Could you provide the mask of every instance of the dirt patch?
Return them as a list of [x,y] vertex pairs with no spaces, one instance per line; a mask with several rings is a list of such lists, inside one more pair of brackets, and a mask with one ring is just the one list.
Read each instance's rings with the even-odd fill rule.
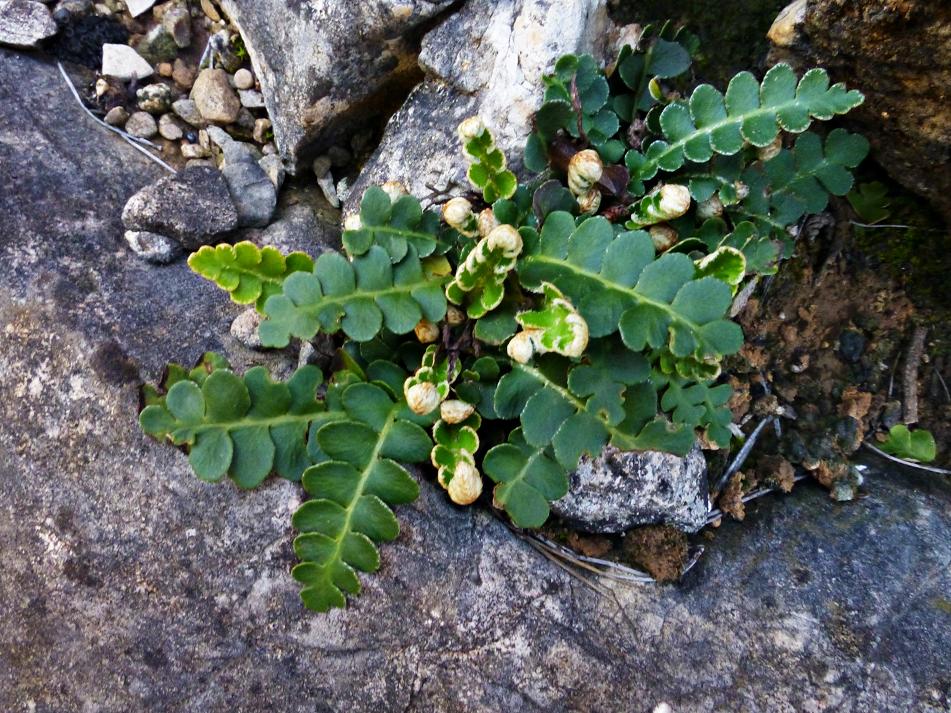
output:
[[622,552],[625,559],[649,572],[659,582],[673,582],[679,580],[689,555],[689,548],[687,536],[675,528],[668,526],[648,526],[629,531],[623,539]]

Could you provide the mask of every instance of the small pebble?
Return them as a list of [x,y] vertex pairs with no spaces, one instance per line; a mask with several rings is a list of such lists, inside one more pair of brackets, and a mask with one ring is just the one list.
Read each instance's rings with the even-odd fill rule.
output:
[[274,185],[276,189],[280,189],[285,178],[286,172],[282,159],[276,155],[268,155],[261,158],[258,163],[268,176],[268,177]]
[[140,110],[155,114],[161,114],[166,112],[171,108],[173,96],[169,85],[158,83],[154,83],[146,86],[136,91],[137,103]]
[[173,261],[183,253],[182,245],[175,240],[160,234],[146,231],[137,231],[127,230],[123,235],[130,248],[138,257],[154,264],[167,264]]
[[276,145],[272,142],[268,142],[262,146],[262,153],[265,155],[273,155],[278,153]]
[[195,166],[199,166],[211,168],[217,168],[216,164],[210,159],[189,159],[186,163],[186,168]]
[[111,126],[122,126],[129,120],[129,112],[123,106],[116,106],[109,110],[104,117],[104,121]]
[[150,113],[143,111],[137,111],[130,116],[125,125],[126,132],[135,137],[148,139],[156,135],[158,129],[157,124],[154,118]]
[[323,177],[330,171],[331,165],[331,160],[326,155],[322,155],[315,158],[312,163],[312,169],[315,175],[318,179]]
[[158,123],[158,127],[159,133],[163,138],[174,141],[182,138],[183,134],[183,130],[178,121],[172,114],[163,114]]
[[195,102],[190,99],[179,99],[172,104],[172,109],[174,113],[187,123],[195,127],[200,128],[205,126],[206,122],[201,115]]
[[238,92],[239,98],[243,107],[248,108],[262,108],[265,106],[262,93],[256,90],[250,89],[240,89]]
[[189,89],[193,86],[197,73],[197,69],[184,61],[180,58],[176,58],[174,62],[171,76],[177,84],[185,89]]
[[173,76],[173,64],[166,62],[162,62],[157,65],[157,72],[160,76],[168,78]]
[[839,353],[845,361],[852,363],[857,363],[864,352],[866,344],[866,339],[863,334],[855,330],[847,329],[840,334],[839,341]]
[[253,136],[255,142],[263,144],[267,142],[267,133],[271,128],[272,125],[270,120],[266,118],[260,118],[255,121]]
[[211,155],[210,150],[201,146],[202,145],[191,143],[181,143],[181,153],[183,157],[187,159],[206,158]]
[[247,90],[253,88],[254,84],[254,76],[247,68],[241,68],[234,74],[234,84],[237,89],[242,90]]
[[263,346],[258,332],[258,328],[262,320],[262,316],[253,307],[239,314],[232,323],[230,329],[231,335],[245,346],[251,349],[259,349]]

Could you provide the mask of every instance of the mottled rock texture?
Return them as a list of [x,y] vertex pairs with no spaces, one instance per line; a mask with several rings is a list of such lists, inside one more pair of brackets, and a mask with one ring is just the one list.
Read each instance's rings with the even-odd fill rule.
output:
[[[126,229],[158,233],[178,240],[186,249],[196,249],[202,245],[219,242],[239,225],[239,215],[230,193],[229,184],[218,169],[193,165],[174,175],[166,175],[132,195],[122,211],[122,219]],[[265,175],[264,180],[271,184]]]
[[287,354],[255,355],[230,337],[227,326],[242,309],[180,262],[160,268],[132,258],[123,245],[119,210],[129,193],[160,176],[160,169],[90,121],[72,101],[55,68],[0,50],[0,370],[0,711],[70,712],[447,711],[641,712],[668,702],[674,711],[944,712],[951,704],[948,653],[951,648],[951,484],[934,476],[871,475],[866,499],[837,506],[817,487],[750,505],[746,523],[722,525],[700,561],[679,587],[628,587],[604,582],[613,595],[602,597],[542,558],[482,510],[453,508],[439,489],[424,481],[419,502],[398,509],[403,534],[382,549],[382,567],[348,609],[320,617],[303,611],[288,572],[293,561],[289,517],[302,492],[290,482],[272,481],[255,493],[200,483],[189,471],[184,454],[142,437],[135,422],[141,380],[157,378],[167,358],[188,362],[206,349],[223,350],[242,370],[254,359],[289,369]]
[[41,41],[55,34],[57,30],[56,24],[53,20],[49,10],[43,3],[32,0],[0,0],[0,45],[5,44],[23,48],[35,47]]
[[460,120],[478,113],[492,131],[514,170],[520,170],[522,150],[531,129],[531,117],[542,101],[542,75],[551,71],[557,58],[568,52],[604,52],[610,29],[604,0],[471,0],[424,36],[419,61],[427,75],[389,122],[380,145],[363,170],[348,197],[346,212],[354,211],[367,186],[391,180],[401,181],[411,193],[420,197],[470,188],[456,130]]
[[354,2],[350,0],[223,0],[222,7],[240,29],[263,91],[276,142],[292,169],[307,166],[312,158],[353,129],[353,122],[362,120],[388,106],[394,109],[419,77],[416,58],[423,25],[452,5],[451,0],[378,0],[374,2]]
[[683,458],[670,454],[653,451],[641,452],[623,452],[609,445],[597,459],[583,456],[577,470],[570,475],[569,494],[552,504],[552,511],[581,530],[599,533],[621,533],[637,525],[667,524],[688,532],[695,532],[705,523],[709,509],[706,461],[698,445]]
[[951,3],[931,0],[868,0],[860,3],[847,0],[809,0],[795,31],[781,23],[773,33],[784,45],[773,50],[772,59],[786,59],[805,67],[826,66],[835,81],[843,81],[865,93],[865,104],[849,114],[847,122],[870,139],[874,157],[896,182],[929,199],[947,220],[951,220],[951,113],[948,109],[951,91]]

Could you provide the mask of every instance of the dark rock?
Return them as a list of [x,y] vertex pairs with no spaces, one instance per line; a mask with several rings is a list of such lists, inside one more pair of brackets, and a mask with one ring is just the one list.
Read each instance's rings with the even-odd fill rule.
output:
[[540,104],[543,91],[542,76],[551,71],[558,56],[571,52],[603,53],[609,25],[604,0],[472,0],[424,36],[419,61],[428,78],[411,93],[399,111],[390,120],[380,144],[349,192],[344,213],[353,213],[367,187],[392,180],[402,182],[411,194],[424,197],[436,191],[457,193],[470,187],[465,177],[466,164],[455,129],[462,120],[477,113],[490,128],[514,171],[520,170],[522,150],[531,129],[531,117]]
[[273,0],[223,0],[222,7],[240,31],[262,89],[276,141],[292,172],[307,166],[314,155],[352,132],[355,125],[399,101],[418,79],[417,59],[419,27],[452,5],[452,0],[430,0],[424,3],[390,0],[368,3],[334,0],[328,2]]
[[43,40],[56,34],[58,28],[52,17],[49,9],[43,4],[34,0],[6,0],[0,8],[0,45],[8,45],[16,47],[29,48],[35,47]]
[[864,352],[866,344],[866,338],[862,333],[851,329],[846,329],[840,334],[839,341],[839,353],[844,360],[850,363],[858,363]]
[[951,3],[930,0],[869,0],[855,4],[841,0],[799,0],[785,17],[774,25],[771,36],[777,45],[770,59],[791,61],[803,68],[827,66],[834,81],[842,81],[866,94],[865,104],[849,113],[846,123],[869,138],[873,156],[895,181],[927,198],[951,221],[951,115],[947,110],[946,91],[951,82]]
[[238,214],[238,223],[240,227],[262,227],[268,225],[277,203],[277,189],[263,168],[255,160],[244,160],[236,162],[228,162],[221,171]]
[[165,11],[162,17],[162,26],[169,35],[171,36],[178,48],[187,48],[191,43],[192,36],[191,17],[186,5],[182,4],[178,4],[171,7]]
[[54,39],[50,41],[48,48],[53,56],[65,62],[70,62],[82,65],[91,69],[99,69],[102,61],[102,45],[107,44],[127,44],[129,33],[115,18],[98,15],[68,15],[59,26],[59,31]]
[[220,172],[214,169],[201,167],[188,167],[176,175],[168,175],[141,190],[129,199],[122,213],[122,220],[128,230],[153,232],[175,238],[188,250],[193,250],[202,245],[218,242],[238,226],[238,214],[229,192],[229,186]]
[[695,532],[705,523],[709,509],[706,462],[698,445],[684,458],[660,452],[623,452],[609,445],[597,459],[583,456],[577,470],[571,474],[569,494],[552,504],[552,511],[577,528],[588,532],[605,533],[619,533],[638,525],[667,524],[688,532]]
[[723,524],[681,586],[657,587],[602,581],[613,596],[603,597],[546,560],[482,509],[451,507],[440,489],[424,478],[419,501],[396,509],[402,534],[381,548],[382,564],[347,610],[319,616],[302,610],[292,578],[290,514],[303,495],[299,485],[275,479],[252,493],[196,480],[179,450],[152,442],[138,430],[139,379],[155,380],[168,360],[190,363],[206,350],[235,346],[228,355],[239,370],[264,362],[283,375],[296,364],[240,348],[226,333],[240,307],[181,262],[158,268],[117,251],[122,231],[116,209],[132,190],[161,176],[160,169],[109,132],[99,131],[72,99],[54,66],[0,50],[0,226],[0,362],[0,455],[3,501],[0,519],[0,711],[256,711],[267,710],[587,712],[650,711],[663,702],[676,711],[901,711],[941,713],[951,705],[947,668],[951,639],[951,481],[890,471],[866,473],[866,498],[838,506],[819,488],[803,485],[786,497],[771,497],[749,504],[746,522]]

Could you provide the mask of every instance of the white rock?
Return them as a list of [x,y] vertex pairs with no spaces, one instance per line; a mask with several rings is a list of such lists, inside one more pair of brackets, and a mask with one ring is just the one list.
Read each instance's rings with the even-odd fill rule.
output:
[[129,46],[122,44],[103,44],[102,74],[124,80],[144,78],[153,75],[153,69],[150,63]]
[[125,0],[126,5],[130,13],[133,17],[137,17],[151,8],[156,2],[156,0]]
[[234,86],[240,90],[247,90],[253,88],[254,84],[254,76],[247,68],[241,68],[234,75]]
[[137,256],[151,263],[158,264],[167,264],[173,261],[182,254],[183,250],[180,243],[166,236],[152,232],[128,230],[123,235],[130,248]]
[[238,93],[242,106],[249,108],[261,108],[265,106],[263,96],[261,92],[253,89],[239,89]]

